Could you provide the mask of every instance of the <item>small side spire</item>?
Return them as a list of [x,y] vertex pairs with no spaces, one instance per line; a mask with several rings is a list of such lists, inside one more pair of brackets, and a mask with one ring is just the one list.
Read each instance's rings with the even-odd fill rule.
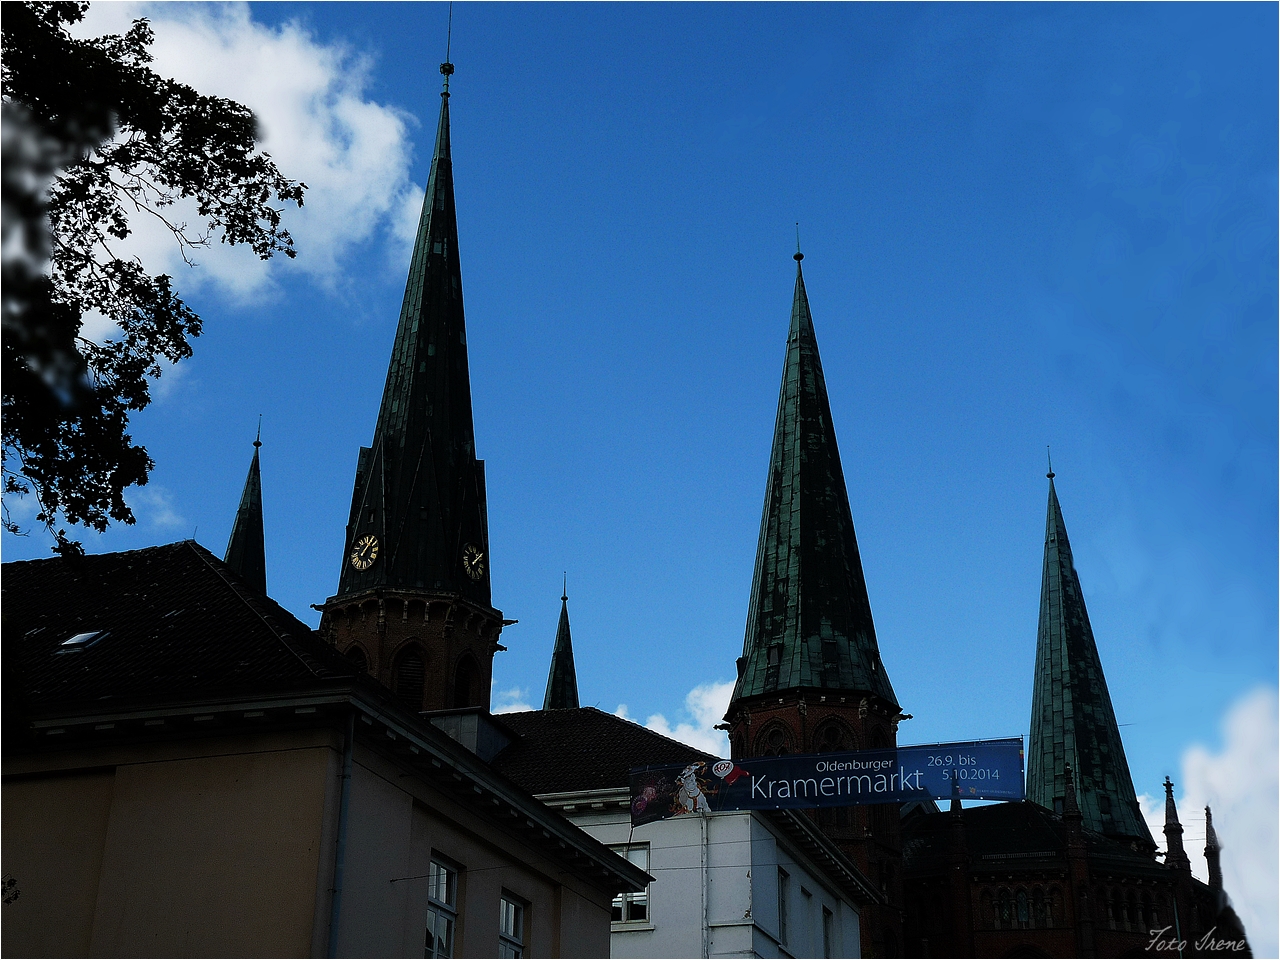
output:
[[254,443],[254,452],[224,559],[226,564],[252,586],[265,595],[266,591],[265,546],[259,451],[261,447],[261,415]]
[[1166,775],[1164,786],[1166,795],[1164,832],[1166,839],[1166,865],[1181,870],[1190,871],[1190,862],[1183,845],[1183,828],[1179,821],[1173,791],[1174,785]]
[[543,710],[579,708],[579,702],[567,604],[567,572],[563,580],[562,595],[562,605],[543,705]]
[[1205,806],[1206,828],[1206,844],[1204,852],[1208,867],[1209,885],[1211,889],[1219,891],[1223,890],[1223,880],[1220,861],[1221,847],[1213,825],[1211,807]]

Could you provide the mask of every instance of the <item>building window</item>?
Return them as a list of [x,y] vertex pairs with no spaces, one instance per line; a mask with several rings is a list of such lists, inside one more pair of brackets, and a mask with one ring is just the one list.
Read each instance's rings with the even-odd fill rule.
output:
[[405,706],[414,711],[421,711],[425,687],[425,662],[421,652],[414,646],[410,646],[399,654],[396,660],[394,672],[394,689],[399,699]]
[[456,870],[433,859],[429,865],[428,884],[428,915],[424,957],[429,958],[445,958],[453,956],[457,914],[457,884],[458,874]]
[[834,947],[834,916],[832,911],[824,906],[822,912],[823,957],[828,958],[835,956]]
[[788,940],[788,917],[789,883],[790,878],[787,872],[779,867],[778,872],[778,936],[780,944],[786,944]]
[[498,958],[519,958],[523,956],[523,944],[525,920],[525,906],[509,894],[503,893],[500,902],[500,920]]
[[[648,887],[643,890],[633,893],[622,893],[614,898],[612,906],[612,920],[616,923],[650,923]],[[649,859],[650,847],[649,843],[611,846],[612,851],[623,857],[642,870],[649,873]]]

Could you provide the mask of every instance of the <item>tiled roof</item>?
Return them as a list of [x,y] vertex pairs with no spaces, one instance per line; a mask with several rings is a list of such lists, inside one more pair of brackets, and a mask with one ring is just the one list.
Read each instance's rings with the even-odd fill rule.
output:
[[[1031,866],[1047,860],[1059,860],[1066,854],[1066,826],[1061,817],[1032,802],[1009,802],[963,809],[967,853],[972,870],[1015,868],[1019,865]],[[945,869],[951,814],[918,812],[904,819],[902,824],[903,866],[906,874],[931,874]],[[1167,876],[1168,871],[1152,858],[1086,828],[1083,835],[1090,860],[1104,861],[1107,867],[1128,873]]]
[[492,765],[529,792],[535,794],[627,787],[629,769],[636,766],[685,763],[697,760],[715,759],[711,755],[647,729],[633,722],[592,707],[502,714],[500,720],[520,735],[520,739],[496,757]]
[[[8,563],[3,566],[3,624],[6,670],[17,668],[21,683],[6,677],[6,689],[21,689],[25,712],[36,714],[206,699],[313,687],[329,679],[350,681],[354,668],[292,614],[253,589],[230,568],[192,540],[128,552]],[[63,642],[75,635],[105,630],[104,637],[75,652],[64,652]]]

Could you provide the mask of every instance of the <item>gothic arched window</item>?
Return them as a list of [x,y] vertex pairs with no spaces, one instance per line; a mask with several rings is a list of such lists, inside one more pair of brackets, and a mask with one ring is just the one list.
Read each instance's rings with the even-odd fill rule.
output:
[[411,645],[400,651],[396,658],[393,673],[393,689],[397,696],[405,706],[415,711],[422,710],[425,687],[425,661],[421,651],[416,645]]
[[766,728],[757,739],[756,746],[756,755],[763,756],[778,756],[790,753],[790,738],[786,727],[780,723],[775,723]]
[[1025,890],[1018,890],[1016,897],[1017,923],[1020,928],[1024,928],[1028,926],[1030,917],[1029,912],[1029,907],[1027,894]]
[[361,673],[368,673],[368,659],[366,653],[358,644],[354,644],[345,651],[345,655],[357,669]]

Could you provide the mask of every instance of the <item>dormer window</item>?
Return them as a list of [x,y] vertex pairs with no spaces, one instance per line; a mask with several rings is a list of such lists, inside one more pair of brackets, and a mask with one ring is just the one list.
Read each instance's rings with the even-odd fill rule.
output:
[[78,633],[60,643],[59,653],[78,653],[92,646],[107,636],[108,632],[103,630]]

